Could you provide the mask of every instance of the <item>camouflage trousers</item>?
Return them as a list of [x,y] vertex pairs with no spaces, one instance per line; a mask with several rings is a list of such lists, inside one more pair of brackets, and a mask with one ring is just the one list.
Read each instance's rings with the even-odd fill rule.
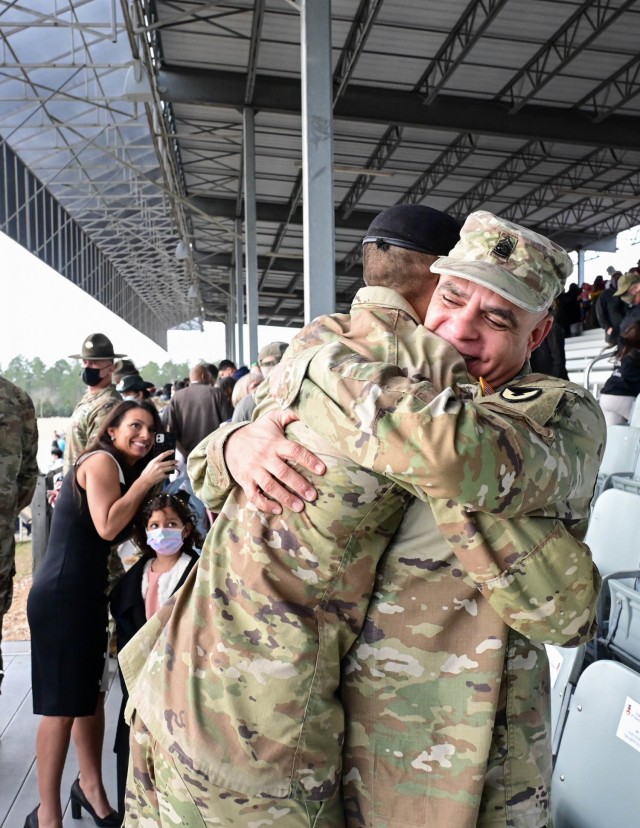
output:
[[13,581],[15,573],[15,557],[14,520],[9,523],[0,519],[0,689],[4,675],[1,647],[2,641],[2,628],[4,617],[8,612],[12,604],[13,594]]
[[180,753],[174,750],[166,751],[154,740],[138,716],[134,716],[131,727],[130,746],[131,754],[125,799],[125,817],[124,828],[202,828],[231,826],[238,828],[343,828],[342,802],[339,796],[325,802],[310,802],[249,796],[218,788],[199,779],[188,765],[182,763]]

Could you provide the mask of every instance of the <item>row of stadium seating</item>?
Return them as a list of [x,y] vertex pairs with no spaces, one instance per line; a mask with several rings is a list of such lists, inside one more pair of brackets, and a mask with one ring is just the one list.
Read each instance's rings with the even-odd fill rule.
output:
[[640,407],[637,403],[629,426],[608,426],[607,445],[597,485],[586,539],[604,581],[597,611],[597,633],[594,642],[574,649],[547,646],[550,664],[552,725],[554,764],[551,801],[554,828],[613,828],[640,822],[640,633]]

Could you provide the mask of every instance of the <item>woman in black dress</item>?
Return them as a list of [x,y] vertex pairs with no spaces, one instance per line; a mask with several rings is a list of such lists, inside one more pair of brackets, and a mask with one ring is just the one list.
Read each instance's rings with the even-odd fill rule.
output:
[[61,778],[71,735],[76,745],[81,776],[72,786],[71,803],[74,818],[83,806],[98,825],[118,826],[121,818],[109,806],[102,780],[101,759],[104,730],[104,693],[100,686],[107,653],[107,564],[110,547],[131,534],[133,517],[150,490],[176,468],[171,451],[152,457],[156,431],[161,430],[157,410],[151,404],[125,400],[110,413],[95,440],[64,479],[55,508],[46,555],[34,581],[27,607],[31,635],[34,712],[43,715],[37,734],[36,751],[40,804],[28,817],[24,828],[62,828],[62,811],[60,797]]

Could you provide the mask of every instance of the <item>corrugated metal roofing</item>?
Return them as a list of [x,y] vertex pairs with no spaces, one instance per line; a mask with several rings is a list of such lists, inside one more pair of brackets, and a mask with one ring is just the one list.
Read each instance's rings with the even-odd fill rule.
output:
[[[303,321],[301,202],[296,198],[302,157],[300,106],[300,18],[294,0],[134,0],[109,17],[109,6],[100,0],[58,0],[54,12],[34,0],[17,5],[0,0],[0,24],[4,47],[0,72],[0,135],[117,267],[142,303],[167,327],[194,318],[226,320],[232,274],[237,219],[242,219],[242,109],[255,105],[260,323],[299,324]],[[334,75],[355,54],[348,78],[336,98],[334,129],[334,199],[336,207],[336,287],[339,309],[344,311],[360,281],[357,246],[370,219],[380,210],[402,200],[424,201],[460,216],[482,207],[530,225],[568,245],[592,245],[640,222],[640,3],[629,0],[441,0],[333,0],[332,55]],[[153,92],[136,104],[123,97],[124,79],[134,56],[140,59]],[[380,141],[394,127],[397,141],[382,167],[372,160]],[[184,242],[189,258],[177,261],[174,254],[177,242]],[[344,206],[363,175],[358,198]]]

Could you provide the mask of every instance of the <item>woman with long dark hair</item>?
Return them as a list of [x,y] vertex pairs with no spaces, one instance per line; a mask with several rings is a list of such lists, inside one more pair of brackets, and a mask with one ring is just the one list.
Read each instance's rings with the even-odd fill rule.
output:
[[624,334],[618,338],[619,343],[616,355],[616,366],[603,387],[599,400],[607,425],[628,424],[636,396],[640,393],[640,322],[634,322],[624,329]]
[[60,792],[62,774],[71,736],[76,744],[80,773],[71,790],[72,816],[79,817],[83,807],[99,826],[119,826],[122,818],[110,807],[102,781],[101,758],[104,733],[104,693],[101,684],[107,653],[107,601],[108,555],[111,546],[131,535],[134,516],[149,492],[176,468],[171,451],[152,457],[156,432],[162,429],[156,408],[147,402],[124,401],[109,413],[97,436],[64,479],[54,513],[46,554],[29,596],[27,610],[31,632],[33,711],[42,715],[36,742],[36,753],[40,804],[27,818],[24,828],[62,828],[62,812]]

